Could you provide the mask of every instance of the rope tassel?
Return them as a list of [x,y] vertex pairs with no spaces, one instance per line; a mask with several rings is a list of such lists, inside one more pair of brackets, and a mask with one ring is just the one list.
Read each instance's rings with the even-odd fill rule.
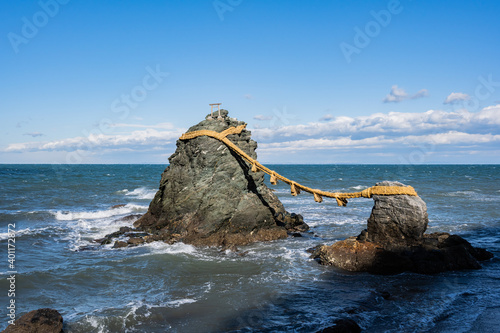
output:
[[294,182],[292,182],[291,185],[291,195],[294,196],[298,196],[296,195],[300,194],[300,189],[297,187],[296,186]]
[[258,171],[257,167],[255,163],[253,163],[252,166],[251,171],[253,172],[257,172]]
[[277,179],[274,173],[273,173],[269,176],[271,176],[270,179],[270,183],[273,185],[277,185]]
[[343,198],[336,197],[336,199],[338,206],[346,206],[347,204],[347,199]]
[[312,194],[314,194],[314,198],[315,202],[321,203],[323,200],[322,196],[318,195],[320,194],[314,193]]

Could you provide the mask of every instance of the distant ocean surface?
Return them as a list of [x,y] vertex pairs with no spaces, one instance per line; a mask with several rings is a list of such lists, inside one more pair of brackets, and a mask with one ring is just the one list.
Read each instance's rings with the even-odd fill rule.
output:
[[[268,165],[281,174],[310,187],[333,191],[358,191],[384,180],[396,180],[414,187],[427,204],[430,221],[428,232],[442,231],[458,234],[477,246],[485,248],[494,253],[495,258],[482,264],[484,269],[446,273],[430,276],[408,273],[392,276],[376,276],[364,273],[350,273],[323,266],[310,259],[306,249],[322,243],[328,244],[358,234],[366,225],[374,201],[370,199],[352,199],[346,207],[338,207],[335,201],[327,199],[318,205],[308,193],[293,197],[284,183],[272,186],[288,211],[302,214],[312,231],[304,237],[254,244],[240,249],[249,252],[244,256],[214,248],[198,248],[180,243],[172,245],[157,242],[132,248],[114,249],[109,245],[92,249],[93,241],[132,223],[119,220],[126,215],[145,213],[158,187],[163,165],[0,165],[0,251],[2,263],[0,289],[0,331],[7,326],[6,308],[8,304],[7,224],[16,223],[16,315],[40,308],[56,308],[64,317],[66,332],[314,332],[331,325],[337,318],[351,318],[368,332],[500,332],[500,165]],[[392,296],[388,300],[382,296],[386,291]]]

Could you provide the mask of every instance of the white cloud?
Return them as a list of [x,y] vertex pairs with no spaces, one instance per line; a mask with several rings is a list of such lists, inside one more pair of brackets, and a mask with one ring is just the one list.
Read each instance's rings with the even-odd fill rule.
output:
[[486,125],[496,125],[500,126],[500,104],[497,105],[491,106],[490,106],[483,109],[481,111],[474,115],[474,120],[481,124]]
[[491,132],[500,133],[500,105],[485,108],[475,114],[464,109],[456,111],[431,110],[419,113],[411,113],[391,112],[386,114],[378,113],[367,116],[351,117],[334,117],[330,122],[312,122],[307,124],[293,125],[276,128],[265,128],[253,129],[254,137],[258,139],[271,139],[288,138],[337,136],[354,135],[369,137],[382,134],[394,136],[409,135],[419,135],[440,132],[459,131],[485,134]]
[[462,101],[465,101],[470,99],[470,97],[468,94],[462,93],[457,93],[453,92],[449,95],[448,95],[444,102],[444,104],[454,104],[458,103]]
[[249,99],[250,100],[254,99],[254,96],[250,94],[245,94],[244,97],[245,99]]
[[426,89],[422,89],[415,94],[410,96],[403,88],[399,88],[396,84],[391,87],[391,92],[387,95],[386,96],[383,101],[385,103],[390,103],[392,102],[397,103],[405,100],[412,99],[416,99],[424,97],[428,95],[428,91]]
[[471,145],[500,142],[500,135],[484,134],[472,134],[454,131],[450,132],[416,136],[406,136],[391,138],[384,136],[379,136],[361,139],[354,139],[348,136],[331,139],[324,138],[318,139],[308,139],[271,143],[259,144],[259,152],[280,152],[306,150],[320,150],[343,149],[347,148],[352,149],[369,149],[378,148],[391,149],[401,147],[401,145],[410,146],[418,146],[423,144],[438,145]]
[[90,135],[86,137],[77,137],[69,138],[47,142],[38,142],[16,143],[11,144],[3,151],[8,152],[39,151],[62,151],[85,150],[96,150],[106,148],[118,149],[125,148],[132,148],[138,146],[145,147],[147,146],[152,147],[165,145],[171,143],[179,137],[185,130],[177,129],[169,131],[159,131],[155,129],[146,129],[144,130],[134,131],[127,134],[112,135],[99,133]]

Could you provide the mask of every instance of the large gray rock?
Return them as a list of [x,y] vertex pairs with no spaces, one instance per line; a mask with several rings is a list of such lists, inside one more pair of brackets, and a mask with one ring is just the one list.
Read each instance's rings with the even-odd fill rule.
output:
[[[367,239],[373,242],[411,245],[420,243],[427,228],[428,222],[428,216],[425,202],[419,196],[399,195],[384,196],[380,195],[373,195],[374,205],[370,216],[368,220],[367,227],[368,234]],[[405,186],[404,184],[393,181],[384,181],[376,184],[376,186]]]
[[[279,239],[287,236],[285,225],[293,225],[298,229],[307,230],[305,223],[286,223],[283,217],[289,217],[280,201],[264,183],[264,172],[252,172],[250,166],[239,156],[218,140],[207,136],[202,136],[186,141],[178,140],[176,152],[169,158],[170,164],[162,174],[159,190],[150,204],[148,212],[133,225],[138,228],[161,236],[163,240],[173,239],[196,245],[242,245],[257,241]],[[231,127],[236,127],[245,123],[229,117],[227,110],[221,110],[222,119],[205,120],[190,128],[188,132],[206,129],[221,132]],[[255,160],[257,143],[251,139],[250,131],[245,129],[239,134],[233,134],[226,137]],[[301,219],[301,215],[296,215],[295,221]]]

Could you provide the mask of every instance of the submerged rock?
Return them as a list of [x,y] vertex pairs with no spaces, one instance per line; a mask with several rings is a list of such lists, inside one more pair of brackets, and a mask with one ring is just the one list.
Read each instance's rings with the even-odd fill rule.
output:
[[9,325],[2,333],[25,333],[29,332],[38,333],[59,333],[63,332],[63,318],[60,313],[56,310],[48,308],[41,308],[43,309],[34,310],[25,314],[15,321],[14,324]]
[[[238,155],[217,139],[205,136],[201,136],[190,140],[178,140],[176,152],[169,158],[170,164],[162,174],[159,190],[152,201],[146,214],[133,224],[136,228],[152,233],[161,235],[164,240],[171,236],[186,243],[197,245],[242,245],[258,241],[267,241],[287,237],[287,230],[294,231],[307,230],[307,226],[300,217],[287,214],[282,204],[276,196],[264,183],[264,172],[252,172],[250,166]],[[221,132],[231,127],[246,124],[229,117],[227,110],[221,110],[222,119],[211,120],[207,119],[192,127],[188,131],[208,130]],[[250,131],[244,129],[240,134],[228,135],[229,139],[251,157],[256,159],[257,143],[250,138]]]
[[335,325],[328,327],[317,332],[318,333],[359,333],[362,331],[360,327],[354,320],[350,319],[339,319],[335,321]]
[[[394,274],[408,271],[426,274],[432,274],[450,270],[473,269],[481,268],[479,261],[487,260],[493,256],[490,252],[473,246],[460,236],[443,233],[424,234],[428,223],[428,219],[425,202],[418,197],[412,197],[405,195],[394,196],[373,196],[374,206],[365,231],[364,229],[358,237],[352,237],[329,246],[325,245],[319,246],[313,250],[312,257],[322,264],[335,266],[350,271],[364,271],[379,274]],[[376,185],[389,186],[405,186],[399,183],[391,182],[383,182]]]
[[124,241],[115,241],[113,247],[114,248],[120,248],[127,247],[128,245],[128,243]]

